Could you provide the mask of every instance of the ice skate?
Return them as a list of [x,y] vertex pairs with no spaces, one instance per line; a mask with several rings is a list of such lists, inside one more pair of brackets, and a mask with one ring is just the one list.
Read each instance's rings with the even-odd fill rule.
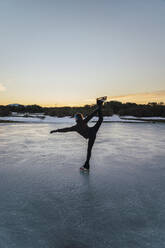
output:
[[97,103],[98,106],[102,105],[107,99],[107,96],[103,96],[105,97],[100,97],[96,99]]
[[89,172],[89,169],[88,169],[83,166],[81,168],[80,166],[80,171],[87,172]]

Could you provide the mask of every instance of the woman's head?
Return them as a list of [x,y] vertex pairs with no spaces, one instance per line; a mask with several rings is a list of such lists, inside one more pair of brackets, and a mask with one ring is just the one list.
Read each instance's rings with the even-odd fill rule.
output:
[[77,113],[76,115],[75,113],[75,118],[76,122],[81,122],[83,119],[84,118],[82,114],[81,113]]

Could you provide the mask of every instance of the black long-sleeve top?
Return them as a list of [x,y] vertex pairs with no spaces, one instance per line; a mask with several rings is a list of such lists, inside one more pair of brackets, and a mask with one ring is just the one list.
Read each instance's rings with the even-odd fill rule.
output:
[[68,132],[75,131],[77,132],[82,136],[87,139],[88,139],[90,135],[90,131],[91,129],[87,124],[95,115],[98,111],[98,109],[97,109],[94,111],[83,120],[82,121],[81,123],[77,123],[77,124],[71,127],[59,129],[57,129],[57,132]]

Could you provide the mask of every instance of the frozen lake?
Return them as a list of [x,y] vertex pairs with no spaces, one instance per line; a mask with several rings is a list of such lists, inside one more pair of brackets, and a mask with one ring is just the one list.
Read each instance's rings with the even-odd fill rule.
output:
[[80,173],[79,168],[85,160],[87,144],[77,133],[61,133],[49,134],[50,130],[71,125],[70,124],[0,124],[0,244],[1,248],[161,248],[165,247],[165,128],[165,124],[103,123],[99,131],[93,150],[91,162],[91,170],[89,174]]

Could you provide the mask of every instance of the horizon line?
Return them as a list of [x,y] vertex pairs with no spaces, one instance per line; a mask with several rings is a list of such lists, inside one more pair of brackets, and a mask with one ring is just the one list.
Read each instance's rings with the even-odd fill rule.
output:
[[[108,95],[107,100],[108,101],[118,101],[122,103],[126,103],[129,102],[139,104],[147,104],[150,102],[162,103],[161,102],[165,103],[165,90],[158,90],[156,91],[148,92],[134,93],[119,95],[111,96],[113,95]],[[24,104],[19,104],[24,106],[29,105],[38,105],[44,107],[82,107],[86,105],[95,105],[96,103],[96,99],[97,97],[85,98],[82,102],[82,100],[78,103],[70,101],[64,101],[64,103],[49,103],[46,101],[45,100],[42,104],[42,101],[36,101],[36,103],[27,103],[27,101],[18,101],[20,100],[12,101],[16,103],[11,103],[11,100],[5,101],[2,103],[0,103],[0,105],[7,105],[14,104],[18,104],[18,102],[24,102]]]
[[[36,106],[34,105],[44,108],[59,108],[70,107],[70,108],[85,107],[86,105],[89,106],[93,106],[98,104],[92,104],[76,105],[55,105],[57,106],[49,105],[50,106],[46,105],[36,104],[37,103],[29,104],[21,104],[17,103],[15,104],[9,104],[3,105],[5,104],[0,104],[0,106],[11,106],[16,107],[18,106],[14,106],[15,105],[27,107],[30,106]],[[165,103],[160,101],[154,102],[155,101],[151,102],[153,101],[150,102],[150,101],[147,103],[140,103],[134,102],[128,101],[130,102],[125,102],[114,100],[109,100],[111,101],[107,101],[104,103],[109,102],[119,102],[123,104],[127,104],[129,103],[139,105],[148,105],[152,103],[155,103],[159,105],[165,105]]]

